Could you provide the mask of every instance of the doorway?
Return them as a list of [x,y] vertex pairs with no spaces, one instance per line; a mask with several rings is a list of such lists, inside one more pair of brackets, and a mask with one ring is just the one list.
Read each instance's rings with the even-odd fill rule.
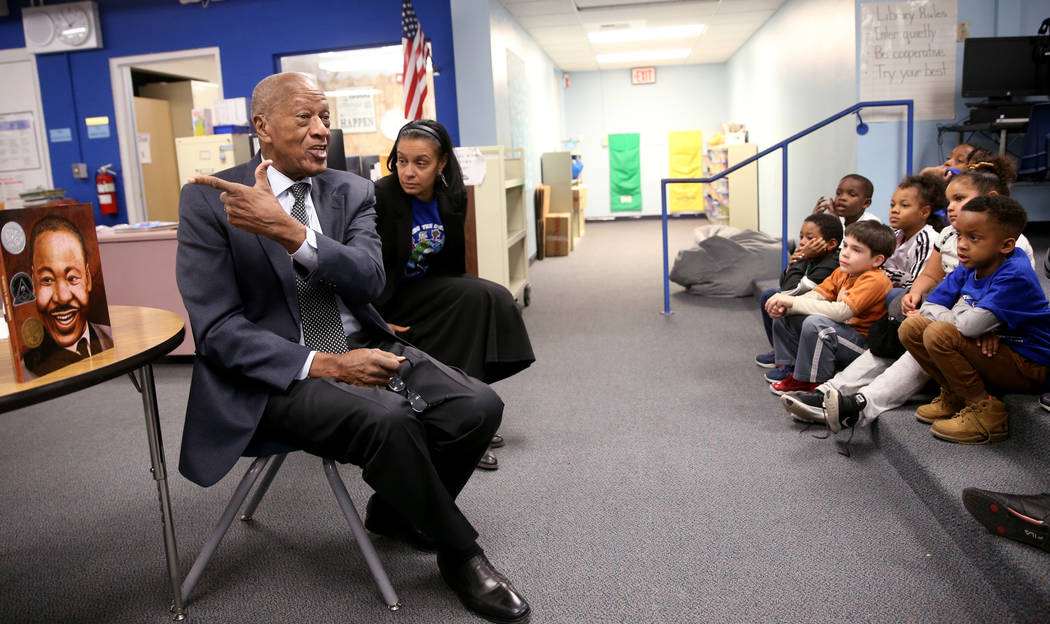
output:
[[141,123],[148,121],[137,117],[163,117],[163,107],[147,110],[140,106],[140,114],[136,116],[136,95],[143,85],[167,81],[195,81],[217,85],[217,98],[223,98],[219,47],[209,48],[110,58],[110,67],[116,126],[124,184],[124,196],[129,222],[136,223],[151,220],[173,220],[171,206],[160,207],[161,200],[154,199],[156,215],[151,214],[149,198],[156,183],[154,179],[161,175],[153,157],[156,152],[159,160],[174,159],[174,142],[163,135],[155,137],[149,132],[140,132]]

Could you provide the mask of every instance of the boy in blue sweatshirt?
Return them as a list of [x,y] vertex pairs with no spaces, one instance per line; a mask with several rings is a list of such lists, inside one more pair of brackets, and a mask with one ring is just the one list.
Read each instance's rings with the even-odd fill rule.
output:
[[959,266],[946,277],[920,308],[919,315],[906,318],[899,331],[900,340],[921,367],[941,385],[941,393],[931,404],[920,406],[915,413],[919,421],[931,424],[931,433],[938,438],[959,443],[980,444],[1007,438],[1008,420],[1005,405],[989,393],[989,387],[998,392],[1035,393],[1045,391],[1050,363],[1050,306],[1026,254],[1014,245],[1026,223],[1026,212],[1016,200],[998,194],[976,197],[964,206],[957,218]]

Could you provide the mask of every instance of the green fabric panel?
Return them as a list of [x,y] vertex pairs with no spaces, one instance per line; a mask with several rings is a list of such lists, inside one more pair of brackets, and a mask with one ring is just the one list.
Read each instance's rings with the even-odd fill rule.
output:
[[609,147],[610,193],[610,210],[614,212],[623,211],[642,211],[640,163],[640,136],[637,132],[625,134],[611,134],[608,138]]

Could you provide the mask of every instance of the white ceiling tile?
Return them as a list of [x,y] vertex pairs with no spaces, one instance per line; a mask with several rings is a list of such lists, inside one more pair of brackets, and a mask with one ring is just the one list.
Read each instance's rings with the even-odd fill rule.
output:
[[[756,31],[772,16],[786,0],[689,0],[685,1],[651,0],[500,0],[503,4],[561,69],[577,71],[599,69],[594,54],[609,52],[690,47],[694,52],[683,60],[650,63],[654,65],[724,62]],[[603,25],[618,24],[633,27],[674,25],[699,22],[707,25],[707,31],[699,37],[675,40],[636,42],[625,44],[590,44],[586,32],[599,30]],[[601,64],[601,68],[628,67],[633,63],[612,65]]]

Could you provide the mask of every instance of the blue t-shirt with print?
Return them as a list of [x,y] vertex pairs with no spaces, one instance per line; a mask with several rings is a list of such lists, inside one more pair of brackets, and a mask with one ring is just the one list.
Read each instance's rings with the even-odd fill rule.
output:
[[437,198],[429,202],[425,202],[417,198],[412,198],[413,217],[411,227],[411,250],[405,270],[405,279],[412,279],[424,276],[428,270],[431,259],[443,248],[445,240],[444,227],[439,214]]
[[1001,343],[1010,347],[1013,351],[1030,360],[1043,365],[1050,365],[1050,306],[1027,256],[1023,250],[1015,248],[1009,257],[988,277],[981,279],[975,278],[975,271],[960,265],[948,275],[929,296],[928,301],[951,309],[960,298],[972,307],[979,307],[994,314],[1001,323],[996,331]]

